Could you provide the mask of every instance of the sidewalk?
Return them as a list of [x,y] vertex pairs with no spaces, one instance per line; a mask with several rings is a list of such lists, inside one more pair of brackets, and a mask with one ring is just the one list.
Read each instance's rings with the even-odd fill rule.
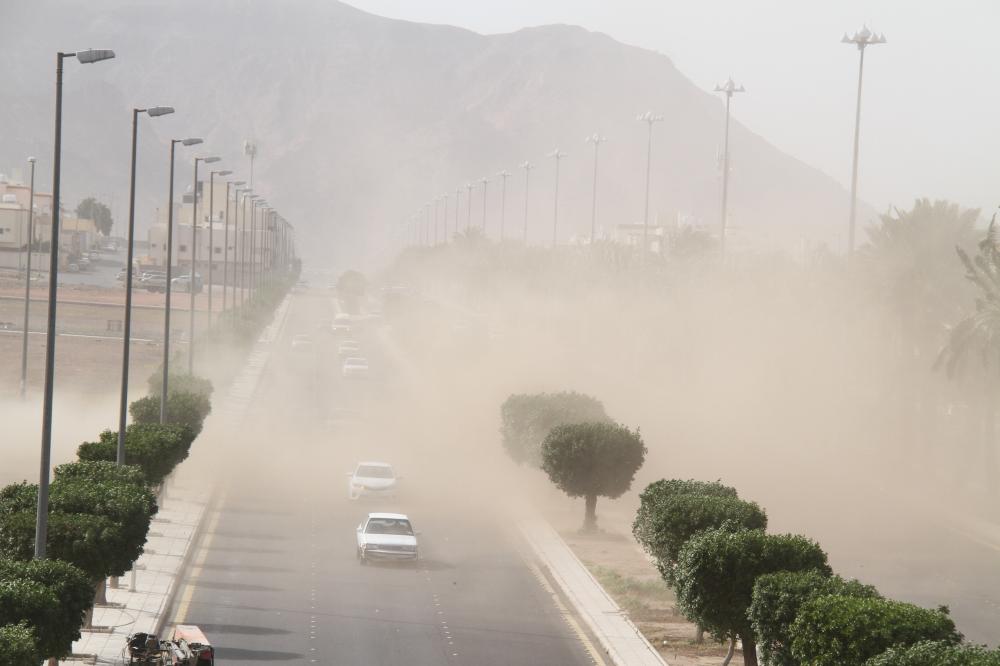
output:
[[604,590],[552,527],[543,518],[530,518],[519,522],[519,528],[523,536],[600,643],[608,658],[618,666],[668,666],[618,606]]
[[[137,632],[165,635],[168,615],[212,495],[212,488],[197,480],[183,481],[183,474],[171,475],[166,490],[159,500],[159,511],[153,519],[143,555],[137,561],[134,570],[121,579],[121,588],[107,590],[107,605],[94,607],[93,630],[81,630],[81,639],[73,643],[73,656],[60,664],[123,664],[122,653],[128,635]],[[276,310],[274,320],[264,331],[248,355],[247,361],[214,410],[218,414],[207,437],[203,430],[202,445],[211,440],[212,432],[231,432],[239,426],[240,420],[251,401],[262,373],[270,357],[270,346],[283,327],[288,308],[288,296]]]

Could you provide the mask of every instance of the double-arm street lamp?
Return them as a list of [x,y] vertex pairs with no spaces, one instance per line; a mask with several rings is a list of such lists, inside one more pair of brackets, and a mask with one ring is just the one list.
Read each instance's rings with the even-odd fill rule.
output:
[[472,200],[473,186],[470,181],[466,186],[468,203],[467,201],[467,220],[466,229],[467,233],[470,230],[471,226]]
[[723,178],[720,235],[720,247],[723,257],[725,253],[727,222],[728,183],[729,175],[729,146],[730,110],[733,94],[746,92],[742,85],[737,85],[730,76],[726,82],[715,87],[715,92],[722,92],[726,97],[726,110],[724,136],[723,169]]
[[561,160],[568,155],[557,148],[546,156],[555,160],[555,177],[554,200],[553,231],[553,236],[552,247],[555,248],[557,244],[557,230],[558,214],[559,192],[559,184],[560,166]]
[[198,166],[200,161],[208,164],[217,162],[222,159],[213,155],[209,157],[195,157],[194,162],[194,176],[192,192],[192,214],[190,264],[190,268],[188,286],[190,294],[189,329],[188,354],[188,373],[193,374],[195,327],[195,299],[197,291],[196,284],[197,238],[198,221],[197,216],[198,194]]
[[490,178],[484,177],[479,180],[483,186],[483,202],[482,227],[484,238],[487,233],[487,189]]
[[32,246],[34,239],[33,221],[34,209],[35,157],[29,157],[28,161],[30,165],[30,187],[28,211],[28,235],[25,294],[24,303],[24,319],[22,335],[22,348],[20,394],[22,399],[26,396],[27,376],[27,363],[29,320],[31,267]]
[[457,187],[455,191],[455,223],[454,227],[456,237],[459,233],[459,219],[460,199],[462,192],[462,187]]
[[525,191],[524,196],[525,202],[523,228],[523,242],[527,246],[528,232],[529,191],[530,177],[530,171],[536,167],[529,161],[526,161],[519,167],[525,170]]
[[245,306],[247,298],[247,276],[246,272],[247,252],[247,246],[249,243],[247,236],[246,211],[247,200],[253,201],[257,196],[248,189],[244,194],[242,204],[242,229],[239,242],[240,250],[240,277],[239,281],[240,291],[240,309],[241,315],[245,314]]
[[160,423],[165,425],[167,417],[167,405],[169,370],[172,279],[173,245],[173,227],[175,155],[176,145],[190,146],[202,143],[202,139],[198,138],[171,139],[170,153],[169,182],[167,209],[167,227],[166,254],[165,309],[163,343],[163,352],[160,406]]
[[644,264],[648,246],[649,206],[651,169],[652,137],[654,124],[664,120],[664,116],[655,114],[651,110],[637,117],[638,121],[647,123],[648,130],[647,160],[643,232],[641,257],[640,261]]
[[125,448],[130,352],[134,247],[136,171],[138,117],[142,112],[151,117],[157,117],[174,113],[173,107],[159,106],[146,109],[134,108],[132,115],[131,157],[130,176],[129,211],[127,237],[125,291],[125,307],[123,327],[123,347],[117,447],[116,462],[120,465],[125,465]]
[[848,254],[853,253],[855,242],[855,232],[856,214],[860,124],[863,72],[865,51],[867,46],[887,43],[884,34],[873,32],[866,25],[849,37],[845,32],[840,42],[855,45],[859,52],[859,68],[856,105],[856,111],[853,153],[850,212],[849,223]]
[[63,64],[64,60],[75,56],[81,64],[90,64],[115,57],[114,50],[90,50],[73,53],[57,52],[53,175],[47,327],[43,398],[43,411],[39,484],[37,501],[35,545],[35,558],[44,559],[46,555],[49,476],[51,460],[52,410],[53,398],[56,327],[56,302],[57,298],[60,201]]
[[[208,318],[209,328],[211,327],[213,316],[213,271],[215,250],[214,245],[214,180],[215,176],[225,177],[232,174],[231,170],[210,171],[210,190],[209,223],[208,292]],[[227,184],[227,210],[228,208],[228,182]]]
[[501,212],[499,241],[504,241],[505,223],[505,211],[506,189],[506,185],[508,178],[512,175],[504,169],[497,174],[502,181]]
[[592,203],[592,224],[590,238],[590,243],[592,246],[595,240],[596,226],[596,213],[598,170],[598,157],[600,144],[608,140],[598,133],[594,133],[586,138],[584,142],[593,144],[594,148],[594,163],[593,180]]

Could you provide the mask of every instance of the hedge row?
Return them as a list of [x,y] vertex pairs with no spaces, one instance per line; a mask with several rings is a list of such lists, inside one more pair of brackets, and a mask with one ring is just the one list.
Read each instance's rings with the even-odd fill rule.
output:
[[721,640],[742,641],[745,666],[757,666],[756,646],[769,666],[1000,666],[1000,652],[965,644],[946,608],[930,609],[883,598],[874,587],[834,575],[820,546],[803,536],[767,534],[765,513],[757,504],[739,499],[735,490],[718,482],[662,480],[648,486],[640,496],[640,506],[632,529],[636,540],[655,561],[665,582],[675,590],[682,613]]

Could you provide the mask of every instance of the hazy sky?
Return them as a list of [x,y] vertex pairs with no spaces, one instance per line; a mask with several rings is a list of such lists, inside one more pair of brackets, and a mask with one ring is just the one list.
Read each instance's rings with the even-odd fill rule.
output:
[[855,48],[838,42],[843,32],[856,30],[864,22],[887,36],[888,44],[869,48],[866,57],[859,194],[880,210],[890,204],[908,207],[914,197],[946,198],[989,212],[1000,204],[1000,38],[1000,1],[996,0],[723,0],[348,0],[349,4],[377,14],[423,22],[453,24],[486,33],[513,31],[525,26],[566,22],[609,34],[620,41],[665,53],[701,88],[710,88],[730,74],[749,91],[735,100],[733,116],[781,148],[849,185],[858,55]]

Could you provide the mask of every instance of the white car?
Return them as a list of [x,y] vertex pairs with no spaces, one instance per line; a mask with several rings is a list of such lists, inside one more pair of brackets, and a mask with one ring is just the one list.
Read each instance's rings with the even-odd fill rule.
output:
[[396,475],[391,465],[381,462],[360,462],[353,473],[346,474],[350,477],[348,484],[348,498],[354,500],[363,497],[395,497],[399,479]]
[[367,359],[362,357],[349,357],[344,360],[342,367],[342,376],[346,378],[367,378],[369,375],[369,367]]
[[341,358],[354,357],[358,357],[361,351],[360,345],[357,341],[351,340],[343,340],[338,346],[338,354]]
[[291,349],[294,351],[308,351],[312,349],[313,345],[311,337],[304,334],[296,334],[291,341]]
[[361,564],[367,564],[370,560],[379,559],[416,561],[418,557],[418,544],[416,535],[407,516],[403,514],[389,513],[371,513],[356,529],[357,548],[356,555]]

